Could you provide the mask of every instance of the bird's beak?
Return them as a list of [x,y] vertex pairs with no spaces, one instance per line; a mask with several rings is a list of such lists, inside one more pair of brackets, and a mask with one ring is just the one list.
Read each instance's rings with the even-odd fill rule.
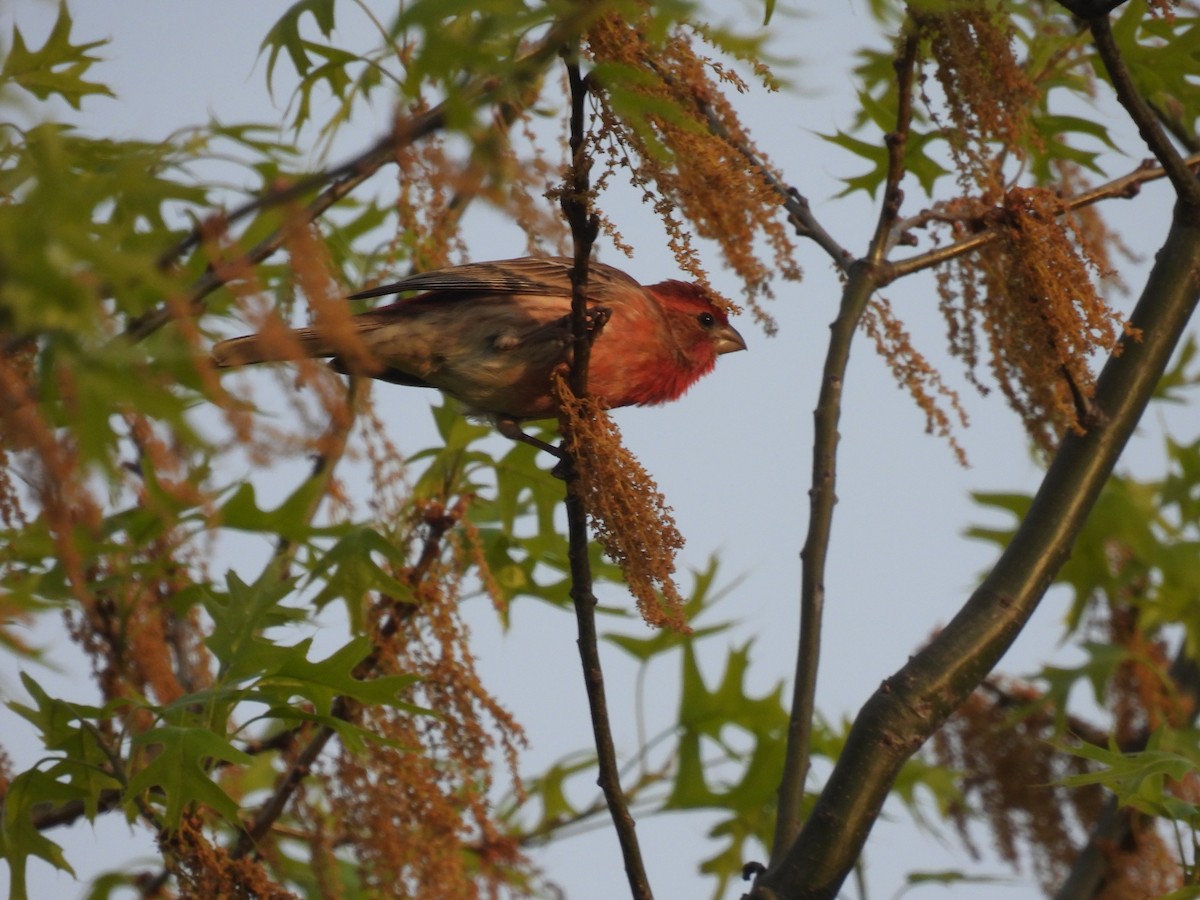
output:
[[715,349],[718,355],[748,349],[745,341],[738,331],[730,325],[724,325],[713,333]]

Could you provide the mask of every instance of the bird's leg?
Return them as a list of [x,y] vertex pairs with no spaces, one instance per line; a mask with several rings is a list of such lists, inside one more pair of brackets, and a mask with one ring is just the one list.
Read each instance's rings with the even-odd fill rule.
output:
[[561,461],[565,455],[563,450],[524,432],[515,419],[507,417],[497,417],[496,426],[500,434],[513,441],[524,443],[550,454]]
[[530,435],[521,430],[516,420],[511,418],[496,418],[496,429],[504,436],[514,441],[528,444],[555,457],[558,461],[551,470],[551,475],[560,479],[566,479],[571,460],[568,455],[561,447],[557,447]]

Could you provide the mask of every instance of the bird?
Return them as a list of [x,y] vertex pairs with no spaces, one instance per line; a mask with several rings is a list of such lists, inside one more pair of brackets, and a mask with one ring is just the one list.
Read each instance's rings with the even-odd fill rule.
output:
[[[570,358],[573,341],[570,319],[574,260],[563,257],[526,257],[514,259],[471,263],[420,273],[350,295],[351,300],[418,292],[414,295],[348,318],[358,340],[317,327],[292,330],[289,336],[254,334],[222,340],[210,352],[217,368],[309,358],[331,358],[335,369],[401,385],[434,387],[462,402],[466,414],[491,418],[503,435],[554,452],[554,448],[523,433],[519,423],[558,415],[551,374]],[[596,330],[589,360],[588,391],[607,408],[656,405],[675,400],[714,368],[718,355],[747,349],[746,342],[702,288],[690,282],[668,280],[645,286],[617,268],[593,261],[588,268],[587,297],[590,326]]]

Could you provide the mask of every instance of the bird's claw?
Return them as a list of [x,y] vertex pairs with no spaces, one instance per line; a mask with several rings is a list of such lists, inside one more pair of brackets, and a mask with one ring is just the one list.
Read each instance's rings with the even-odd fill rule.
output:
[[756,878],[767,871],[766,865],[759,861],[749,861],[744,864],[742,868],[742,877],[744,881],[749,881]]
[[586,315],[587,330],[593,339],[597,336],[611,318],[612,312],[609,307],[599,306],[588,308]]
[[550,471],[551,476],[560,480],[566,481],[568,478],[572,469],[573,461],[560,447],[558,461]]

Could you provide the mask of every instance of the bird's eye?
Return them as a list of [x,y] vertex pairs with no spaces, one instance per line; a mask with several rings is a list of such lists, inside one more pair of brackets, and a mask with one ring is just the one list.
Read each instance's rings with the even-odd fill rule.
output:
[[709,312],[703,312],[698,315],[698,320],[701,325],[706,328],[712,327],[715,323],[715,318],[713,314]]

